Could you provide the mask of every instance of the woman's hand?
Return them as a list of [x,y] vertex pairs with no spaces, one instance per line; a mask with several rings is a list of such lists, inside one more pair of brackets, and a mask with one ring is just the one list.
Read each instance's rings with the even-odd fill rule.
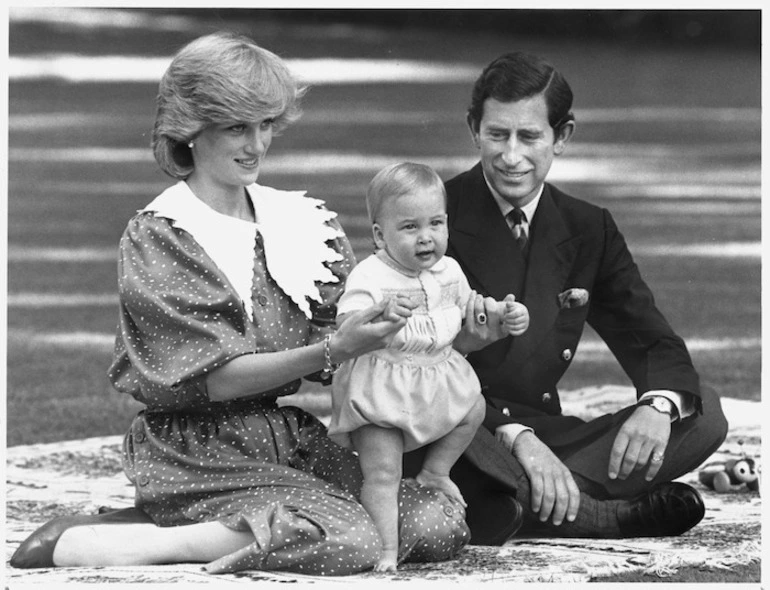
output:
[[454,342],[454,348],[464,355],[481,349],[507,335],[504,323],[503,325],[505,309],[493,297],[485,297],[472,290],[466,306],[463,327]]
[[371,351],[386,347],[398,331],[403,327],[417,305],[406,296],[397,296],[379,302],[366,309],[346,314],[339,325],[337,332],[333,335],[330,344],[330,353],[334,363],[338,363]]
[[[209,398],[214,401],[221,401],[259,394],[319,370],[324,359],[321,355],[322,343],[281,351],[256,354],[243,354],[231,360],[208,374],[206,381]],[[399,297],[392,301],[384,300],[364,310],[348,313],[341,319],[338,330],[332,336],[329,344],[332,363],[338,363],[367,352],[385,347],[397,331],[403,327],[415,306],[406,297]]]

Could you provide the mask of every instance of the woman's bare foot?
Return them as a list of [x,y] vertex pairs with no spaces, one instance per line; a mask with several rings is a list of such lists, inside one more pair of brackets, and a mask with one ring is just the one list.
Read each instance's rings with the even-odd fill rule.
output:
[[447,476],[435,474],[423,469],[415,478],[418,483],[425,487],[441,491],[449,497],[458,501],[463,507],[468,507],[457,485]]

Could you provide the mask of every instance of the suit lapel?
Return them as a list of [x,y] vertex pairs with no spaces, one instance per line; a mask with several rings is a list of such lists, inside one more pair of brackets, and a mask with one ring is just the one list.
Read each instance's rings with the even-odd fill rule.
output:
[[524,263],[510,230],[490,192],[481,172],[481,168],[478,164],[464,179],[461,193],[450,231],[451,254],[459,259],[465,269],[473,286],[498,299],[502,299],[507,293],[514,293],[519,299],[524,271]]
[[559,311],[558,295],[565,287],[565,282],[573,265],[578,246],[579,236],[573,236],[565,224],[551,194],[550,187],[546,184],[533,221],[523,303],[527,306],[530,316],[530,327],[524,334],[514,339],[512,354],[519,358],[524,358],[533,352],[546,333],[551,329]]
[[511,232],[489,190],[479,164],[465,176],[450,230],[451,254],[461,262],[472,286],[499,300],[512,293],[527,306],[530,316],[530,328],[522,335],[514,338],[511,353],[518,359],[525,358],[535,351],[537,345],[552,327],[559,312],[558,294],[564,290],[567,278],[572,268],[579,244],[579,237],[570,233],[553,198],[548,183],[544,189],[531,228],[529,259],[526,267]]

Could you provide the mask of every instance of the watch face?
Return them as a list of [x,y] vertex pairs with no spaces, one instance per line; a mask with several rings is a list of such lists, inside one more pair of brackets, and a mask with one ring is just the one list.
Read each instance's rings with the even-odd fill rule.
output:
[[657,410],[661,412],[671,414],[672,412],[672,403],[668,400],[661,397],[657,397],[652,399],[652,406]]

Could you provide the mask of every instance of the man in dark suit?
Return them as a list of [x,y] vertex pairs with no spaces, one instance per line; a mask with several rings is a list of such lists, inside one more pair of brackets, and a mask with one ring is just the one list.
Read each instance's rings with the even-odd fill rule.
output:
[[[554,158],[562,154],[575,129],[571,89],[561,74],[543,60],[520,52],[502,56],[488,65],[475,84],[467,119],[473,141],[480,153],[480,164],[448,181],[449,253],[460,263],[475,291],[498,300],[511,292],[530,309],[530,329],[520,337],[507,337],[467,356],[480,378],[487,403],[486,421],[452,475],[469,503],[467,514],[475,544],[501,544],[524,524],[524,531],[570,536],[613,537],[678,535],[698,523],[704,514],[702,499],[692,487],[671,481],[699,466],[723,442],[728,428],[716,393],[701,386],[685,345],[655,306],[652,293],[644,281],[609,211],[569,196],[545,181]],[[557,384],[575,356],[586,321],[607,344],[636,387],[638,401],[618,412],[587,422],[562,414]]]

